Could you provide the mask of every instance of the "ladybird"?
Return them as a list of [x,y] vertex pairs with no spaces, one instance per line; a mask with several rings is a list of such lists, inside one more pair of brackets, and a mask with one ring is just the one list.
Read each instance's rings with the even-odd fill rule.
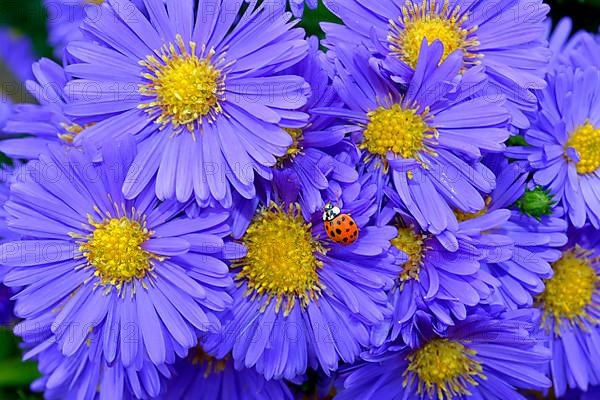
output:
[[349,245],[355,242],[358,238],[359,230],[357,224],[350,215],[341,213],[339,207],[334,206],[330,203],[326,203],[323,214],[324,227],[330,239],[338,244]]

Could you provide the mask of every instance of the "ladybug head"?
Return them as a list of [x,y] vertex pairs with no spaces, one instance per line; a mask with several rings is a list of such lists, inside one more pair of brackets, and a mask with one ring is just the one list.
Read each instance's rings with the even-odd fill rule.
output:
[[341,210],[337,206],[333,206],[331,203],[327,203],[324,208],[323,217],[323,221],[331,221],[341,214]]

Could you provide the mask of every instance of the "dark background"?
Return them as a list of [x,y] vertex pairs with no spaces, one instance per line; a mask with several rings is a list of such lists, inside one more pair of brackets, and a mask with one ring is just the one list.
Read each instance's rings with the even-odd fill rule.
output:
[[[42,399],[37,395],[31,394],[27,388],[29,383],[37,377],[35,364],[21,362],[17,341],[12,335],[10,329],[0,328],[0,400],[19,400]],[[0,0],[0,25],[9,26],[21,33],[30,37],[33,42],[35,50],[38,56],[51,57],[53,52],[47,42],[46,19],[46,12],[41,4],[42,0]],[[575,30],[584,29],[597,33],[600,22],[600,0],[554,0],[545,2],[552,6],[551,16],[555,22],[564,16],[570,16],[573,20]],[[302,26],[311,34],[321,34],[318,25],[319,21],[335,21],[335,17],[321,6],[316,11],[306,10],[305,17],[302,22]]]

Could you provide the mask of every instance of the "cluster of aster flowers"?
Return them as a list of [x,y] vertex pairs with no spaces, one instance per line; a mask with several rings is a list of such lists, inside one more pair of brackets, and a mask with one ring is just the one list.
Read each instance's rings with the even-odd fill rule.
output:
[[569,19],[552,29],[543,0],[324,0],[324,4],[341,22],[322,24],[324,39],[309,35],[299,25],[305,7],[316,8],[314,0],[125,0],[83,1],[46,0],[56,59],[14,64],[16,42],[2,56],[36,101],[0,103],[1,150],[15,162],[1,170],[0,255],[0,321],[14,324],[14,332],[22,338],[25,359],[37,361],[41,376],[32,386],[49,399],[423,399],[514,399],[593,395],[600,381],[600,219],[600,37],[584,32],[572,33]]

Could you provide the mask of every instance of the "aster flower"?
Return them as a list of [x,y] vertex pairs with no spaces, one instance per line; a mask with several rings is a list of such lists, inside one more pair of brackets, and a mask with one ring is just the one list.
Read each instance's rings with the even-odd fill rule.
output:
[[131,200],[123,199],[121,187],[136,155],[136,149],[132,141],[114,143],[104,149],[100,162],[94,162],[95,154],[53,145],[36,161],[30,161],[20,179],[11,186],[11,196],[5,207],[8,214],[8,225],[15,232],[23,235],[24,239],[7,242],[0,246],[0,263],[9,269],[3,281],[7,286],[17,288],[15,314],[27,320],[43,317],[52,319],[54,338],[62,354],[72,356],[84,345],[92,332],[99,334],[104,360],[109,363],[119,362],[125,367],[141,364],[145,353],[156,366],[175,361],[175,355],[185,356],[187,349],[196,345],[196,331],[217,331],[221,324],[214,313],[224,311],[231,303],[231,297],[224,291],[232,282],[222,254],[227,246],[222,239],[231,233],[227,223],[228,213],[217,210],[205,210],[193,219],[182,214],[186,205],[173,202],[159,202],[150,187]]
[[309,7],[310,9],[315,10],[318,6],[318,0],[289,0],[289,5],[295,17],[300,18],[303,16],[303,12],[305,7]]
[[436,331],[443,331],[447,325],[454,325],[456,320],[464,320],[467,316],[468,307],[477,306],[489,297],[501,283],[485,270],[481,268],[482,263],[507,260],[512,257],[513,241],[501,235],[490,234],[490,232],[506,223],[510,215],[508,210],[495,210],[484,216],[462,221],[456,231],[435,235],[419,228],[415,221],[402,205],[402,201],[394,191],[388,191],[389,203],[381,213],[380,222],[384,224],[390,223],[398,227],[398,236],[392,240],[392,252],[396,252],[397,261],[402,267],[402,271],[397,277],[395,286],[390,292],[390,300],[394,310],[391,318],[379,326],[372,336],[372,343],[380,345],[390,338],[395,339],[401,336],[404,343],[414,346],[421,341],[420,332],[415,331],[415,322],[425,321],[434,326]]
[[253,369],[244,368],[236,370],[232,359],[229,355],[222,359],[218,359],[207,354],[200,345],[190,351],[188,357],[178,362],[174,367],[174,378],[170,380],[164,398],[169,399],[194,400],[260,400],[264,399],[293,400],[292,393],[283,380],[267,380]]
[[[9,197],[10,189],[10,185],[19,173],[21,165],[15,161],[14,166],[4,165],[0,166],[0,241],[11,240],[19,237],[19,236],[7,227],[7,217],[8,215],[4,208],[4,205]],[[2,272],[0,272],[0,281],[1,283]]]
[[430,44],[437,40],[441,41],[444,49],[442,60],[458,49],[462,51],[461,71],[481,65],[485,67],[485,72],[489,79],[488,90],[505,94],[508,101],[506,105],[511,111],[513,125],[519,128],[526,128],[529,122],[522,111],[535,111],[536,104],[532,89],[544,87],[544,71],[550,57],[544,38],[545,29],[544,23],[549,7],[540,0],[504,0],[492,4],[483,0],[385,0],[377,2],[364,2],[360,0],[324,0],[325,5],[344,22],[345,26],[324,23],[323,28],[328,36],[325,45],[334,49],[342,42],[365,43],[377,57],[383,59],[383,66],[401,81],[410,82],[421,55],[421,42],[425,37]]
[[31,66],[34,60],[33,52],[30,41],[24,36],[22,36],[7,28],[0,28],[0,66],[3,66],[3,86],[0,92],[0,130],[2,130],[12,111],[12,104],[16,101],[24,101],[26,97],[21,87],[24,82],[32,77]]
[[338,46],[335,51],[337,57],[337,75],[334,80],[334,86],[349,109],[322,108],[318,112],[343,118],[350,124],[343,128],[352,134],[365,154],[365,159],[382,172],[390,175],[390,180],[407,208],[424,230],[440,233],[447,229],[456,230],[457,223],[453,208],[468,212],[476,212],[485,206],[480,192],[490,192],[494,185],[493,175],[479,161],[483,152],[498,152],[504,149],[504,141],[510,136],[506,126],[510,116],[500,100],[494,103],[478,94],[486,78],[479,67],[470,69],[461,77],[456,78],[462,62],[461,52],[453,53],[440,64],[443,53],[443,46],[438,40],[429,46],[423,41],[415,76],[406,92],[402,92],[374,72],[369,66],[369,54],[365,48]]
[[0,284],[0,326],[7,326],[13,317],[12,306],[12,302],[9,300],[12,295],[10,289],[5,286]]
[[[549,47],[552,51],[552,57],[549,70],[552,71],[556,68],[562,65],[569,65],[583,68],[589,66],[593,66],[600,67],[600,44],[595,36],[585,31],[578,31],[571,36],[573,24],[569,17],[563,17],[556,25],[552,31],[548,33],[549,43]],[[550,31],[551,21],[547,20],[547,25]]]
[[[82,39],[83,35],[79,27],[87,14],[92,18],[96,18],[101,11],[100,5],[105,0],[44,0],[44,5],[48,13],[48,20],[49,42],[53,46],[56,57],[61,59],[64,55],[64,50],[69,42]],[[126,1],[121,4],[123,8],[121,10],[125,18],[131,17],[132,9],[137,6],[140,7],[144,4],[142,0],[130,0],[133,2]]]
[[548,88],[538,93],[540,111],[535,116],[531,127],[524,136],[528,146],[520,147],[511,147],[507,153],[510,157],[527,159],[532,170],[534,183],[548,189],[559,205],[563,207],[568,218],[575,227],[581,227],[589,220],[596,228],[600,227],[600,195],[598,191],[600,164],[600,90],[600,73],[594,66],[576,70],[564,67],[554,73],[548,75]]
[[83,36],[79,27],[85,16],[85,7],[89,5],[94,8],[96,13],[99,9],[98,5],[104,0],[95,1],[81,0],[44,0],[44,5],[48,13],[48,29],[49,35],[48,40],[54,49],[54,53],[58,58],[62,58],[64,54],[64,50],[68,42],[75,40],[80,40]]
[[[133,198],[156,176],[155,193],[161,200],[175,198],[183,203],[194,197],[201,206],[217,202],[225,206],[231,206],[232,190],[249,199],[255,196],[254,177],[272,178],[271,168],[294,141],[281,126],[297,126],[307,122],[307,114],[295,110],[305,105],[311,89],[301,76],[278,74],[303,59],[308,52],[303,29],[292,29],[295,24],[283,10],[253,3],[245,10],[244,0],[224,0],[214,4],[199,3],[197,8],[192,1],[174,0],[164,4],[162,0],[146,0],[147,17],[137,9],[132,9],[131,18],[125,20],[119,16],[123,0],[106,0],[97,19],[86,18],[81,26],[90,40],[70,44],[67,51],[78,61],[66,67],[67,72],[79,78],[67,83],[66,90],[71,100],[65,109],[67,115],[100,121],[75,137],[75,144],[88,140],[95,146],[110,143],[120,136],[132,134],[141,146],[135,163],[145,167],[130,170],[123,189],[127,198]],[[89,96],[89,88],[100,88],[96,96]]]
[[[288,6],[295,18],[302,18],[304,11],[305,7],[315,10],[318,6],[318,0],[266,0],[265,3],[272,5],[276,7],[284,7]],[[247,0],[245,1],[251,2],[251,0]]]
[[[340,106],[341,102],[330,82],[328,74],[322,64],[324,55],[319,49],[319,40],[312,36],[308,40],[309,46],[309,53],[306,58],[294,66],[281,73],[288,75],[297,75],[303,77],[311,86],[312,92],[307,104],[300,109],[310,115],[308,122],[298,126],[285,127],[286,131],[292,136],[294,143],[289,147],[285,156],[280,158],[273,171],[273,183],[276,190],[286,202],[298,201],[303,212],[308,216],[323,208],[324,205],[320,191],[329,189],[332,180],[346,185],[357,180],[358,176],[353,165],[348,165],[339,159],[339,152],[356,152],[352,143],[345,138],[345,130],[331,130],[330,127],[335,124],[337,119],[310,113],[311,109],[321,107]],[[265,192],[269,190],[269,182],[266,182]]]
[[[4,205],[9,196],[9,186],[14,176],[14,168],[7,166],[2,166],[0,169],[0,242],[17,239],[19,237],[7,227],[7,214],[4,209]],[[13,294],[12,290],[2,284],[1,284],[7,271],[3,268],[0,268],[0,326],[7,326],[13,319],[13,302],[10,300]]]
[[473,215],[463,215],[465,219],[476,219],[491,212],[502,210],[511,212],[509,219],[488,232],[497,236],[502,236],[513,242],[513,251],[510,258],[486,263],[483,268],[500,281],[501,285],[496,292],[497,300],[510,309],[532,306],[534,296],[540,294],[544,288],[543,279],[551,278],[552,272],[550,263],[559,260],[561,252],[559,248],[567,242],[567,222],[562,218],[562,210],[554,206],[554,200],[540,187],[527,188],[528,171],[522,163],[509,163],[503,156],[487,157],[486,163],[497,176],[497,185],[488,198],[484,209]]
[[[165,387],[163,383],[172,376],[169,368],[165,366],[156,366],[144,354],[138,361],[137,365],[125,367],[120,363],[109,364],[102,356],[102,335],[97,331],[92,331],[84,346],[80,347],[75,353],[67,357],[62,354],[54,339],[52,329],[53,320],[47,314],[33,320],[23,322],[15,327],[15,332],[23,338],[26,351],[24,360],[36,360],[41,376],[32,383],[31,390],[44,393],[44,398],[48,400],[105,400],[120,399],[127,400],[156,398],[164,392]],[[126,336],[131,330],[127,328],[122,331]]]
[[6,122],[10,115],[12,107],[12,102],[7,98],[3,95],[1,95],[0,98],[0,131],[2,130]]
[[[388,346],[388,351],[379,351],[373,354],[363,354],[365,361],[340,371],[344,378],[336,398],[340,400],[355,399],[379,399],[383,400],[402,399],[444,400],[471,398],[488,400],[525,399],[517,389],[543,389],[550,386],[550,382],[541,370],[545,368],[549,359],[548,351],[531,336],[534,326],[532,322],[533,313],[529,310],[490,316],[484,313],[472,315],[455,327],[450,327],[445,335],[439,336],[429,332],[429,339],[417,349],[404,348],[394,345]],[[427,331],[428,327],[424,325],[423,330]]]
[[[13,106],[11,114],[7,120],[3,131],[11,136],[18,135],[19,137],[0,141],[0,150],[12,158],[25,159],[36,159],[49,143],[57,143],[73,145],[74,137],[94,122],[77,122],[63,113],[66,103],[66,94],[63,89],[69,78],[61,66],[50,60],[44,58],[32,65],[35,81],[31,80],[27,81],[26,85],[31,94],[37,99],[40,104],[18,104]],[[24,134],[28,134],[28,137],[20,137]]]
[[561,397],[561,399],[568,400],[593,400],[597,399],[600,395],[600,386],[592,386],[594,387],[589,387],[586,391],[576,390],[575,389],[567,391],[565,395]]
[[[9,240],[13,240],[20,237],[10,230],[7,225],[7,213],[4,208],[4,205],[9,198],[10,184],[14,179],[15,171],[21,166],[17,164],[13,167],[7,165],[0,166],[0,243]],[[14,319],[13,310],[13,303],[11,299],[13,291],[1,283],[7,271],[5,268],[0,268],[0,326],[7,326]]]
[[563,395],[568,388],[578,388],[585,391],[589,385],[600,385],[600,374],[597,367],[597,361],[600,354],[600,289],[600,255],[597,231],[589,225],[580,230],[569,230],[569,243],[563,249],[561,258],[552,265],[554,276],[546,281],[544,292],[537,297],[536,305],[544,312],[541,319],[542,335],[549,339],[552,356],[550,372],[554,385],[554,392],[558,398]]
[[600,69],[600,40],[598,36],[590,34],[586,32],[580,32],[575,34],[572,40],[573,44],[572,49],[567,53],[568,59],[564,62],[576,67],[583,68],[589,66],[593,66]]
[[340,245],[330,240],[324,230],[321,212],[315,213],[309,220],[304,217],[297,204],[275,204],[261,206],[255,211],[249,208],[240,213],[232,224],[234,236],[241,237],[232,271],[237,287],[232,292],[234,303],[230,315],[223,316],[224,324],[223,334],[208,337],[205,349],[220,359],[231,352],[237,367],[254,367],[268,379],[284,377],[290,380],[303,373],[310,367],[320,366],[326,374],[336,369],[340,361],[352,363],[365,345],[369,345],[369,329],[388,315],[388,304],[386,290],[390,288],[399,271],[388,251],[390,241],[396,234],[395,228],[388,226],[381,227],[373,225],[370,220],[376,210],[376,186],[369,183],[369,177],[363,176],[360,181],[345,190],[340,197],[326,199],[338,205],[342,213],[349,214],[359,229],[358,239],[350,245]]
[[[35,59],[35,57],[31,42],[28,38],[8,28],[0,28],[0,62],[6,66],[7,72],[11,74],[14,82],[22,83],[29,79],[32,79],[32,75],[31,66]],[[4,93],[10,95],[12,93]],[[6,91],[7,87],[3,89]]]

